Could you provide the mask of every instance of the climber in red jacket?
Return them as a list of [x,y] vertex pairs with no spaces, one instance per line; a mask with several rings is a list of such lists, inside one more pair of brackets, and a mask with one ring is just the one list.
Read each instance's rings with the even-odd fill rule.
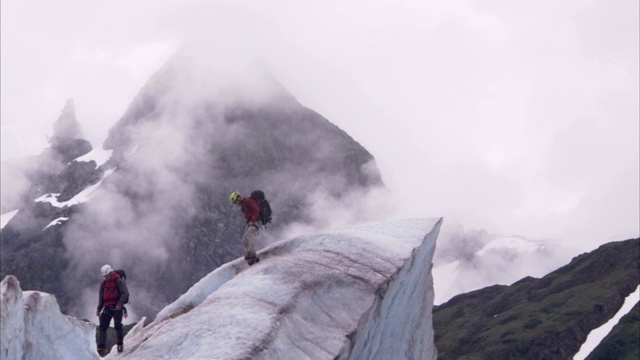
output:
[[246,250],[245,258],[250,266],[260,261],[259,257],[256,256],[255,247],[254,243],[259,233],[261,224],[258,220],[260,213],[258,206],[255,200],[249,197],[244,199],[238,192],[233,192],[230,196],[230,202],[241,207],[241,210],[245,217],[247,222],[247,226],[243,235],[242,240]]
[[101,283],[99,291],[99,303],[97,309],[96,314],[100,319],[99,331],[97,341],[97,345],[98,351],[101,356],[105,356],[109,350],[105,347],[106,337],[106,333],[112,318],[114,321],[114,327],[116,331],[116,341],[118,353],[123,351],[123,328],[122,321],[124,309],[124,304],[128,303],[129,294],[126,282],[108,265],[104,265],[101,270],[101,274],[104,276],[105,280]]

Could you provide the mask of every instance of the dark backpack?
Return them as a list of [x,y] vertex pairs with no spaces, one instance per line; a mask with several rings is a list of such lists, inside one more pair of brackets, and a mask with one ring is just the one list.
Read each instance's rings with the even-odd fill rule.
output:
[[272,210],[268,201],[265,197],[264,192],[260,190],[254,190],[249,197],[256,201],[259,209],[259,219],[263,225],[267,225],[266,224],[271,222],[272,218]]
[[[124,281],[126,282],[126,274],[124,270],[121,269],[113,271],[120,275],[120,278]],[[127,301],[123,304],[125,304],[129,303],[129,299],[127,299]]]

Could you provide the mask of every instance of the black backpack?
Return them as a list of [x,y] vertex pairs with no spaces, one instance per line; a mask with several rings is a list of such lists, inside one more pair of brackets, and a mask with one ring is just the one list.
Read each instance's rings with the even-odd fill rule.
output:
[[256,201],[259,209],[259,219],[263,225],[267,225],[266,224],[271,222],[272,218],[272,210],[268,201],[265,197],[264,191],[259,190],[254,190],[249,197]]
[[[126,274],[124,270],[121,269],[113,271],[120,275],[120,278],[124,281],[126,282]],[[127,299],[127,301],[123,304],[125,304],[129,303],[129,299]]]

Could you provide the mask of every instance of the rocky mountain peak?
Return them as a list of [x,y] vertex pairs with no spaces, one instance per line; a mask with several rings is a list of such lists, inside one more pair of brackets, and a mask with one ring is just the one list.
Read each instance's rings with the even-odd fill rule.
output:
[[87,153],[93,149],[90,142],[82,138],[83,136],[80,123],[76,120],[74,103],[72,99],[68,99],[65,104],[58,119],[53,125],[53,134],[49,139],[53,156],[59,158],[64,163],[68,162]]
[[75,108],[73,99],[68,99],[65,104],[57,121],[53,125],[54,132],[53,139],[54,141],[57,138],[69,138],[73,139],[82,138],[82,132],[81,127],[75,116]]
[[[316,112],[301,105],[267,72],[250,62],[234,67],[229,59],[217,63],[210,56],[202,58],[179,52],[148,80],[123,115],[110,130],[103,148],[113,151],[110,159],[97,169],[95,163],[70,161],[89,150],[81,140],[68,137],[77,133],[73,103],[68,101],[57,124],[51,151],[60,155],[55,171],[47,172],[46,191],[40,186],[38,196],[49,193],[59,201],[72,199],[75,195],[100,181],[99,195],[80,205],[71,205],[58,209],[41,202],[30,212],[22,211],[3,230],[2,274],[16,274],[27,287],[52,291],[61,301],[62,309],[73,313],[87,306],[75,295],[93,286],[93,279],[83,276],[106,263],[118,264],[132,274],[131,286],[163,305],[172,301],[204,275],[224,263],[243,255],[242,235],[244,219],[238,209],[228,204],[229,193],[237,191],[246,196],[255,189],[264,190],[274,210],[274,220],[262,237],[260,248],[286,235],[290,226],[324,226],[335,214],[326,210],[339,207],[342,214],[360,214],[353,201],[345,202],[343,198],[358,197],[358,206],[365,206],[368,192],[383,186],[373,156],[349,135]],[[42,280],[51,269],[36,268],[32,264],[49,258],[54,245],[62,253],[54,271],[63,274],[59,280]],[[142,302],[136,304],[138,314],[153,317],[159,308]],[[59,167],[78,168],[69,175]],[[31,261],[16,260],[27,252]],[[55,222],[62,216],[65,222]]]

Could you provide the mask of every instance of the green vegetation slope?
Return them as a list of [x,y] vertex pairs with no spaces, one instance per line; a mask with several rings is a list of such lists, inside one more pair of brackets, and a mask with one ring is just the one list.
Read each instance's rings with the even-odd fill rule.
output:
[[640,301],[628,314],[621,318],[619,322],[586,359],[587,360],[635,360],[640,359]]
[[[454,297],[446,303],[435,307],[433,314],[436,346],[438,350],[438,359],[569,359],[578,351],[591,330],[604,324],[619,310],[627,296],[634,291],[640,282],[640,238],[606,244],[591,252],[576,257],[567,265],[539,279],[527,277],[509,286],[496,285]],[[621,358],[625,358],[626,354],[620,354]]]

